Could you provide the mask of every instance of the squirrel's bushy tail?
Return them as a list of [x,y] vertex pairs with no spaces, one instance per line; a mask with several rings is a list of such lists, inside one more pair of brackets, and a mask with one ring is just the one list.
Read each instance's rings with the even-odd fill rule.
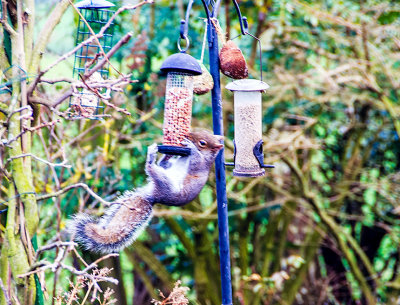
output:
[[102,217],[98,218],[82,213],[75,215],[68,226],[70,232],[76,241],[86,249],[94,252],[105,253],[118,252],[133,242],[148,224],[152,217],[152,204],[135,193],[133,191],[124,195],[117,200],[115,205],[111,206]]

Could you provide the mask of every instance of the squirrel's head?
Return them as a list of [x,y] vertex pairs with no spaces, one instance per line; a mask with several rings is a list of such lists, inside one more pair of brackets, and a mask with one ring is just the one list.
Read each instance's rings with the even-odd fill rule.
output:
[[189,134],[187,138],[197,147],[202,154],[214,161],[217,154],[224,146],[222,142],[224,137],[219,135],[215,135],[208,131],[204,130],[197,130],[199,131],[194,131]]

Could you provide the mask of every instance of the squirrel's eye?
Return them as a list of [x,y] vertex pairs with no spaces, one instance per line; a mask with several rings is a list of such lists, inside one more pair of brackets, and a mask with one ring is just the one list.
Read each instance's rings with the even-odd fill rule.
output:
[[205,147],[207,144],[207,142],[203,140],[200,140],[199,143],[200,147]]

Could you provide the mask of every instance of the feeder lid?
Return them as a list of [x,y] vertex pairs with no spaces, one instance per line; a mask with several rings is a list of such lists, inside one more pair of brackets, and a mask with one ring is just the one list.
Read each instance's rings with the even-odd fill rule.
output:
[[115,4],[105,0],[85,0],[78,2],[76,5],[76,7],[80,9],[91,8],[95,9],[108,8],[115,6]]
[[252,79],[243,79],[241,80],[237,80],[232,82],[227,85],[226,84],[226,89],[233,91],[263,91],[269,88],[270,86],[266,83],[260,80]]
[[200,65],[197,60],[193,57],[185,53],[177,53],[168,57],[162,64],[160,69],[162,73],[174,72],[178,72],[187,73],[193,75],[198,75],[202,74],[202,70]]

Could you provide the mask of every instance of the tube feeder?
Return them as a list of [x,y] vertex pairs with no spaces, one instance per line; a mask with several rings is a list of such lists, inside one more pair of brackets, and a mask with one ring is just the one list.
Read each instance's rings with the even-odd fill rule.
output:
[[235,147],[234,156],[234,165],[233,176],[256,177],[265,175],[265,168],[272,168],[275,166],[269,165],[265,165],[263,162],[264,157],[262,147],[262,100],[261,93],[268,89],[269,85],[259,80],[251,79],[242,79],[230,83],[225,87],[229,90],[234,92],[234,143]]
[[163,135],[163,145],[158,145],[158,152],[173,155],[189,155],[191,149],[184,147],[183,140],[186,138],[190,131],[192,111],[193,89],[193,76],[202,74],[201,67],[195,58],[183,52],[169,56],[164,62],[160,69],[162,73],[166,73],[167,77],[165,101],[164,112]]

